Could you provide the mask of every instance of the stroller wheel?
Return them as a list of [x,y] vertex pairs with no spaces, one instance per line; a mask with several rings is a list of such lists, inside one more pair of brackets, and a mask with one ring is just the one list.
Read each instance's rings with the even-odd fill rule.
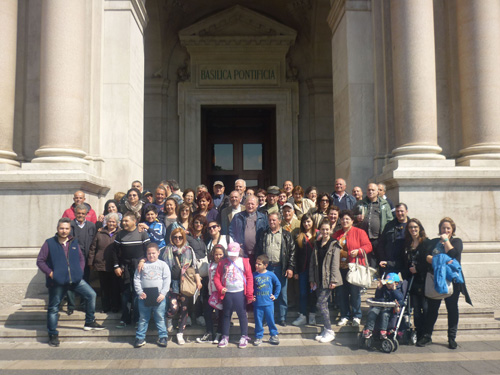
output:
[[397,339],[393,339],[392,341],[394,348],[393,350],[394,352],[398,350],[399,346],[399,343]]
[[381,343],[381,348],[383,352],[387,353],[391,353],[394,349],[394,344],[392,340],[390,339],[384,339]]

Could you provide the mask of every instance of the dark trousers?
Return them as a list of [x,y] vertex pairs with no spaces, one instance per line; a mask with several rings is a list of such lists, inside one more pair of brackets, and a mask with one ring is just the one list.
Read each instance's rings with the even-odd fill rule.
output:
[[105,313],[110,310],[118,311],[120,307],[120,280],[113,272],[103,271],[98,271],[99,280],[100,284],[100,289],[102,309]]
[[417,337],[419,340],[424,332],[424,325],[427,318],[428,312],[428,299],[422,294],[411,294],[410,297],[411,303],[413,310],[414,323],[417,333]]
[[[453,287],[454,289],[453,293],[449,298],[445,298],[445,302],[448,315],[448,338],[455,339],[457,333],[459,317],[458,301],[460,293],[460,285],[453,283]],[[428,308],[428,314],[425,320],[424,329],[424,334],[432,335],[433,329],[438,317],[439,308],[441,304],[441,300],[436,300],[427,298]]]
[[223,319],[222,332],[223,336],[229,336],[230,320],[232,315],[235,310],[236,312],[240,323],[241,333],[242,336],[248,336],[248,319],[246,311],[246,298],[243,291],[239,292],[233,293],[225,293],[223,301]]

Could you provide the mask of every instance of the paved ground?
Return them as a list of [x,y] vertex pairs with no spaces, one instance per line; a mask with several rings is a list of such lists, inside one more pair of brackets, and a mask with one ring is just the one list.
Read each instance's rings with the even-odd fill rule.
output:
[[208,344],[189,343],[182,347],[170,341],[168,348],[158,348],[151,339],[147,345],[139,349],[132,348],[131,343],[120,343],[103,341],[93,342],[62,342],[60,348],[50,348],[46,343],[0,343],[0,375],[21,374],[90,374],[94,375],[159,374],[198,374],[202,375],[217,374],[253,374],[257,375],[274,374],[322,374],[408,374],[500,374],[500,334],[459,336],[457,350],[449,350],[446,345],[446,337],[434,337],[435,344],[424,348],[403,345],[395,352],[388,354],[377,351],[358,350],[355,336],[351,334],[339,335],[335,341],[329,344],[321,344],[309,339],[285,339],[277,348],[266,343],[259,347],[251,346],[244,350],[236,348],[236,336],[228,348],[220,349]]

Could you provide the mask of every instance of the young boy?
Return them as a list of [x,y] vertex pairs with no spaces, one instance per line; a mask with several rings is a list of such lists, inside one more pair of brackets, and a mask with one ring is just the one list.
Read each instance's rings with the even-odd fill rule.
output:
[[279,296],[281,289],[281,284],[275,274],[266,270],[269,263],[269,259],[267,255],[259,255],[256,260],[256,272],[253,274],[254,278],[254,304],[255,334],[256,338],[254,342],[255,347],[262,344],[263,334],[263,318],[265,318],[269,327],[270,337],[269,343],[275,345],[279,345],[278,331],[274,319],[274,300]]
[[136,332],[136,337],[134,347],[138,348],[146,344],[145,339],[151,314],[153,312],[158,332],[158,336],[157,345],[161,347],[167,347],[167,330],[165,322],[165,316],[166,302],[165,297],[170,287],[171,276],[169,267],[164,261],[158,260],[160,251],[157,243],[150,243],[147,247],[147,260],[144,264],[141,272],[136,271],[134,277],[134,285],[135,291],[139,298],[138,304],[140,316]]
[[164,249],[166,245],[165,239],[166,231],[165,225],[161,222],[158,221],[158,211],[156,207],[152,204],[147,204],[144,211],[145,222],[139,224],[138,226],[139,230],[143,230],[146,231],[151,241],[152,242],[157,244],[161,253]]
[[391,307],[387,308],[375,306],[370,307],[365,328],[363,331],[363,336],[367,338],[371,337],[377,318],[381,313],[380,332],[380,339],[387,339],[387,327],[393,310],[398,311],[403,299],[403,295],[400,289],[397,288],[400,281],[398,274],[394,273],[389,273],[384,280],[379,281],[375,295],[375,300],[383,302],[396,302],[396,308]]

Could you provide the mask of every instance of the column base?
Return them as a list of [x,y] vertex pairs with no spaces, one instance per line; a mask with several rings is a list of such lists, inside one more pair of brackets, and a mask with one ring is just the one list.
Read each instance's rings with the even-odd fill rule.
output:
[[460,165],[469,166],[471,162],[474,163],[475,161],[496,162],[500,162],[500,144],[496,143],[489,144],[485,143],[483,144],[478,144],[468,147],[464,149],[460,150],[461,157],[457,160],[457,164]]
[[394,160],[402,160],[406,159],[417,160],[444,160],[445,156],[440,154],[442,151],[441,147],[434,145],[404,145],[393,150],[392,153],[393,157],[391,158]]
[[7,164],[15,166],[20,166],[19,162],[15,160],[17,158],[17,154],[11,151],[1,150],[0,151],[0,164]]
[[89,161],[84,159],[87,155],[84,151],[76,149],[56,148],[41,148],[34,152],[37,157],[30,162],[35,163],[66,163],[64,162],[72,163],[76,163],[89,164]]

